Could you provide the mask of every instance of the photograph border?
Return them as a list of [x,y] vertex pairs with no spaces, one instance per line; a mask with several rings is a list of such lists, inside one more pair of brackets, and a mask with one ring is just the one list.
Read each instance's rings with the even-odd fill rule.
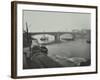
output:
[[[51,3],[34,2],[20,1],[12,1],[11,4],[11,77],[16,79],[19,78],[30,78],[35,77],[33,78],[38,77],[45,77],[56,76],[60,76],[73,75],[88,74],[93,74],[98,72],[98,66],[97,68],[98,64],[97,66],[98,60],[97,62],[98,58],[97,60],[98,54],[97,55],[98,46],[97,48],[98,40],[98,31],[97,33],[98,28],[97,23],[98,25],[98,7],[96,6],[84,5],[80,5],[66,4]],[[53,6],[68,7],[74,7],[85,8],[89,8],[97,10],[96,11],[96,26],[95,24],[96,28],[96,71],[92,72],[88,72],[76,73],[70,73],[56,74],[43,75],[39,75],[27,76],[17,76],[17,4],[26,4],[31,5],[29,4],[39,5],[43,5],[50,6],[48,5]]]

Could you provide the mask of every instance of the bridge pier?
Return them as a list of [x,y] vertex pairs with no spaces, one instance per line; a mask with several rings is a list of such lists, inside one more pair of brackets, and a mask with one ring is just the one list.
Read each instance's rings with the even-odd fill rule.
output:
[[60,40],[60,35],[61,34],[57,33],[55,35],[55,42],[59,42]]

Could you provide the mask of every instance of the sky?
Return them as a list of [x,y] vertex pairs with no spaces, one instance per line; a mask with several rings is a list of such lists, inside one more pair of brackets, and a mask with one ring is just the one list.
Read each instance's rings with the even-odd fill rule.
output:
[[29,30],[29,32],[45,32],[43,31],[48,32],[53,32],[64,31],[68,31],[66,32],[71,31],[74,29],[79,29],[77,30],[86,29],[90,29],[91,19],[91,14],[87,13],[72,13],[64,12],[66,13],[62,12],[58,12],[44,11],[37,11],[31,10],[33,11],[29,10],[23,10],[23,27],[24,31],[26,27],[26,22],[27,22]]

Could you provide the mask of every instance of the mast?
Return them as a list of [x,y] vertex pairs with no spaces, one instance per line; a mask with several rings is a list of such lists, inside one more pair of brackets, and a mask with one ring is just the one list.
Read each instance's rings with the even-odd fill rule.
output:
[[28,40],[28,25],[26,21],[26,28],[27,38]]

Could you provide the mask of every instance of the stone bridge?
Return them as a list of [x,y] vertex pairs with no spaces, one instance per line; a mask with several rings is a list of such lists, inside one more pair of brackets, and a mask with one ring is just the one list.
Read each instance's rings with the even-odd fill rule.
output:
[[72,32],[31,32],[28,34],[32,36],[37,35],[44,34],[53,35],[55,37],[55,41],[60,41],[60,36],[66,34],[71,34],[72,35],[72,39],[75,39],[75,34]]

